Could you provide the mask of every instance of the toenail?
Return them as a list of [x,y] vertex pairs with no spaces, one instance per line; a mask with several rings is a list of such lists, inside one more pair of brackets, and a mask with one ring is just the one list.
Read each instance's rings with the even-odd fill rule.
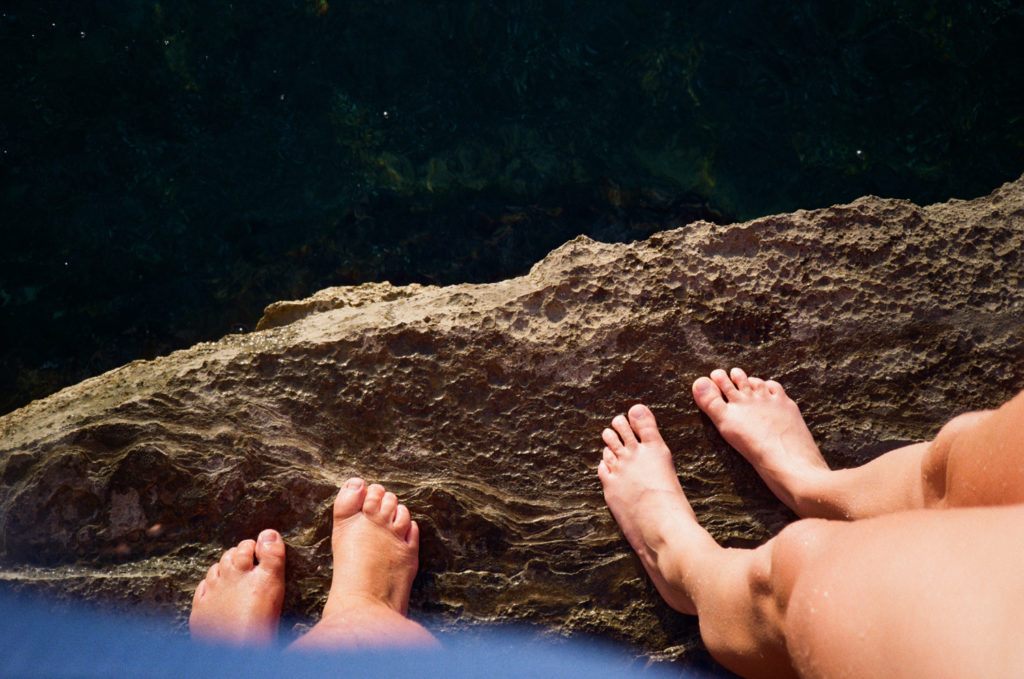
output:
[[259,542],[263,544],[269,544],[277,542],[279,538],[278,532],[268,529],[261,532],[259,536]]

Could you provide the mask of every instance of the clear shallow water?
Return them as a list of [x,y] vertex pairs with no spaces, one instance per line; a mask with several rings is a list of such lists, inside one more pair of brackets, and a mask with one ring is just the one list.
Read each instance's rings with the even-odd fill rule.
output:
[[547,251],[581,232],[603,240],[631,240],[702,217],[726,221],[850,200],[866,192],[927,202],[980,195],[1024,172],[1024,9],[1012,2],[867,2],[825,9],[817,3],[669,2],[352,2],[142,3],[123,0],[82,6],[65,2],[21,3],[0,12],[0,84],[0,250],[0,412],[117,365],[253,326],[265,303],[308,294],[324,286],[387,279],[395,283],[491,281],[522,273]]

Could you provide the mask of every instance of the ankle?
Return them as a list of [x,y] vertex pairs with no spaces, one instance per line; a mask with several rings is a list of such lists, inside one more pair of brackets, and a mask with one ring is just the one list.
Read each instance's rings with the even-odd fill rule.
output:
[[793,501],[786,503],[802,518],[848,519],[846,506],[839,488],[837,472],[826,469],[809,471],[798,479],[792,480],[789,485]]
[[706,572],[710,564],[719,558],[724,549],[699,523],[694,522],[679,527],[664,552],[657,555],[658,567],[667,580],[689,592],[696,573]]
[[386,610],[404,616],[406,612],[402,607],[397,605],[386,597],[378,596],[359,590],[332,589],[329,595],[323,611],[323,619],[332,618],[338,615],[346,615],[354,611]]

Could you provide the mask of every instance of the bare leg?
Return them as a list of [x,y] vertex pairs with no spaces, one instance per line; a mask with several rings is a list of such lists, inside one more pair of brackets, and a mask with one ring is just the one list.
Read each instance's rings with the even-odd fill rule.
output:
[[[798,521],[755,550],[723,549],[700,528],[675,478],[669,455],[648,408],[633,406],[626,430],[620,417],[602,434],[607,446],[598,470],[610,508],[668,603],[680,610],[697,610],[703,640],[714,657],[743,677],[1018,676],[1024,668],[1024,581],[1018,576],[1024,564],[1018,545],[1024,543],[1024,506],[901,512],[855,523],[814,519]],[[900,548],[900,558],[892,558],[894,545]]]
[[1020,435],[1024,427],[1024,390],[997,409],[966,413],[955,418],[944,426],[933,441],[928,444],[922,460],[922,468],[937,507],[962,507],[993,506],[1024,503],[1024,436]]
[[998,410],[964,414],[943,427],[934,441],[910,445],[889,452],[858,468],[830,470],[821,456],[797,408],[778,383],[748,376],[736,367],[729,376],[721,369],[695,381],[692,391],[697,405],[710,417],[725,439],[753,465],[774,493],[800,516],[853,520],[913,509],[1024,502],[1024,442],[1011,431],[1024,420],[1024,392]]
[[690,615],[697,612],[691,595],[681,587],[682,573],[677,571],[684,555],[695,541],[713,545],[709,535],[699,527],[695,516],[680,486],[670,452],[659,433],[653,415],[645,405],[634,405],[629,412],[629,421],[620,414],[612,420],[612,429],[605,429],[602,436],[606,446],[598,471],[604,490],[605,499],[622,530],[664,599],[676,610]]
[[419,530],[405,506],[399,504],[396,496],[377,484],[367,487],[363,479],[353,478],[346,482],[337,496],[333,511],[332,547],[334,560],[332,584],[321,620],[305,635],[292,644],[291,649],[362,648],[389,646],[434,646],[438,643],[425,628],[406,617],[411,587],[418,567]]
[[663,597],[671,607],[684,613],[699,614],[702,635],[711,653],[726,666],[747,676],[786,676],[792,672],[781,632],[782,600],[761,581],[767,576],[770,546],[754,550],[722,549],[699,524],[678,482],[670,452],[658,432],[654,416],[646,406],[636,405],[629,410],[629,421],[620,414],[602,434],[606,447],[598,471],[609,508]]
[[714,370],[709,377],[701,377],[693,384],[693,395],[698,406],[707,414],[726,440],[751,463],[762,478],[777,496],[800,516],[825,518],[854,519],[925,506],[926,500],[921,464],[926,447],[922,444],[899,449],[855,470],[830,470],[813,440],[796,404],[787,396],[780,383],[747,376],[740,368],[733,368],[729,376],[722,370]]
[[267,529],[261,533],[256,541],[244,540],[237,547],[227,550],[219,562],[210,568],[206,577],[198,586],[195,593],[189,623],[190,632],[194,638],[236,644],[263,644],[273,642],[277,637],[280,614],[284,593],[285,545],[277,531]]
[[1020,576],[1024,561],[1019,545],[1024,544],[1024,505],[992,507],[900,512],[852,523],[814,520],[798,521],[774,539],[776,581],[793,581],[788,598],[784,627],[787,647],[801,677],[1024,677],[1024,582]]

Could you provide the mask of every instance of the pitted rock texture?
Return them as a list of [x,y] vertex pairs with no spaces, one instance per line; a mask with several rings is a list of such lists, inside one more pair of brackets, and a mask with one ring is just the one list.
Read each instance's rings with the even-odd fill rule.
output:
[[794,519],[692,404],[690,383],[715,367],[743,366],[752,374],[779,379],[798,402],[832,466],[856,465],[901,442],[927,439],[956,412],[997,405],[1024,385],[1024,177],[980,199],[928,206],[868,197],[847,205],[721,226],[699,222],[628,245],[607,245],[579,237],[551,253],[526,276],[494,284],[397,288],[385,284],[323,291],[310,300],[273,305],[256,333],[233,335],[149,362],[133,362],[0,418],[0,556],[5,587],[85,598],[126,609],[171,612],[182,627],[195,585],[222,550],[268,526],[282,531],[289,546],[286,614],[289,624],[313,621],[326,597],[329,578],[329,506],[339,484],[354,473],[389,486],[405,501],[423,529],[421,571],[413,592],[412,615],[441,631],[492,623],[520,623],[554,634],[603,636],[631,644],[641,653],[689,665],[706,663],[695,621],[663,606],[606,509],[596,474],[602,427],[637,400],[650,404],[674,453],[681,481],[704,525],[723,543],[746,546],[761,542]]

